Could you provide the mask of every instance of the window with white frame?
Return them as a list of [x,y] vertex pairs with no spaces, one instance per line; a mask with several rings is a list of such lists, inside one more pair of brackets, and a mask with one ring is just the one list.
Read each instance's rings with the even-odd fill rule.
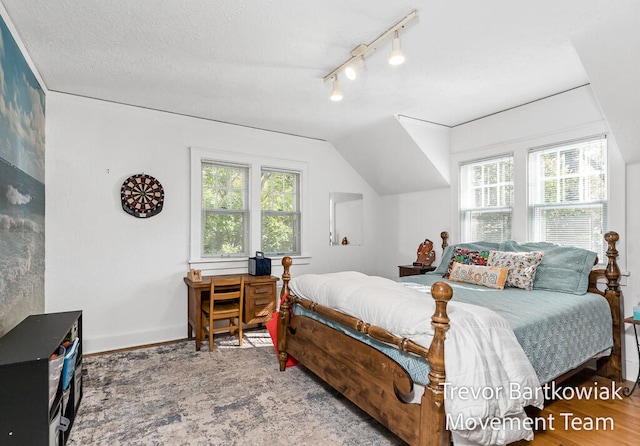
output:
[[246,264],[245,259],[258,250],[274,256],[281,255],[304,257],[310,254],[303,249],[308,245],[307,235],[309,224],[308,217],[303,208],[304,196],[308,179],[308,164],[303,161],[268,157],[246,153],[207,149],[192,147],[190,151],[191,165],[191,202],[190,263],[193,267],[211,270],[243,268]]
[[494,241],[506,240],[511,238],[512,222],[512,213],[514,186],[513,177],[513,156],[510,155],[464,163],[460,167],[460,195],[461,227],[461,241],[466,242],[481,240]]
[[261,233],[262,249],[265,253],[274,254],[299,254],[300,222],[299,200],[300,176],[299,172],[281,170],[270,168],[262,168],[261,175],[261,193],[260,197],[261,213]]
[[546,241],[558,244],[575,246],[598,252],[601,261],[604,257],[604,248],[603,235],[606,231],[607,219],[607,137],[603,135],[586,139],[564,143],[550,147],[531,149],[528,156],[529,170],[529,239],[533,241]]
[[202,253],[203,257],[216,256],[244,256],[248,254],[247,236],[249,231],[248,181],[248,174],[249,170],[247,166],[213,162],[202,162]]

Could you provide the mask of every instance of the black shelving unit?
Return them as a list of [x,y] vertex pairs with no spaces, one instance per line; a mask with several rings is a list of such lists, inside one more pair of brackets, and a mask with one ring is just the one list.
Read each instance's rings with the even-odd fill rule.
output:
[[[68,312],[33,315],[28,317],[0,339],[0,445],[25,445],[42,446],[64,445],[68,439],[82,395],[82,311],[72,311]],[[76,333],[80,341],[75,361],[75,371],[67,390],[63,392],[62,379],[60,379],[53,403],[49,407],[49,359],[71,333]],[[68,426],[65,431],[58,428],[61,422],[65,424],[68,419]]]

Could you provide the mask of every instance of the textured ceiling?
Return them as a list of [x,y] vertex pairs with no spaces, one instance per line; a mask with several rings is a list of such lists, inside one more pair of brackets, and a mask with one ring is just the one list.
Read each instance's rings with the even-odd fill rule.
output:
[[[393,1],[383,0],[302,2],[298,0],[134,0],[1,0],[48,90],[57,91],[331,141],[343,152],[362,150],[354,134],[364,132],[398,114],[447,126],[453,126],[589,83],[585,70],[571,43],[572,36],[624,11],[638,0],[539,0],[535,2],[517,2],[505,0],[471,0]],[[347,59],[352,48],[371,41],[414,9],[420,17],[401,32],[402,47],[408,57],[404,65],[393,67],[387,63],[390,41],[368,58],[364,75],[356,81],[340,80],[345,99],[337,104],[328,100],[331,84],[322,82],[323,77]],[[366,147],[373,155],[389,147]],[[340,141],[350,141],[350,147],[341,146]]]

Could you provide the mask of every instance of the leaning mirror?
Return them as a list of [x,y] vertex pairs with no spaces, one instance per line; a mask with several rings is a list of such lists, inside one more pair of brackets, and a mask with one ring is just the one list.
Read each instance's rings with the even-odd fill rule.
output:
[[359,193],[330,192],[330,246],[339,245],[362,245],[363,241],[363,195]]

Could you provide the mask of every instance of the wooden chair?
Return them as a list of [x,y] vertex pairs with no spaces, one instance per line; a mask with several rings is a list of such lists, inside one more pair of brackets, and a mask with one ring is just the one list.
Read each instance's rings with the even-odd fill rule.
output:
[[[209,351],[213,351],[213,333],[228,330],[232,336],[237,328],[239,337],[239,345],[242,346],[242,322],[243,306],[244,278],[241,276],[233,278],[212,278],[210,290],[210,298],[202,302],[201,310],[202,314],[202,325],[203,329],[202,338],[208,333]],[[214,328],[214,322],[218,320],[224,320],[229,319],[229,325],[220,327]],[[237,323],[233,322],[237,317]]]

